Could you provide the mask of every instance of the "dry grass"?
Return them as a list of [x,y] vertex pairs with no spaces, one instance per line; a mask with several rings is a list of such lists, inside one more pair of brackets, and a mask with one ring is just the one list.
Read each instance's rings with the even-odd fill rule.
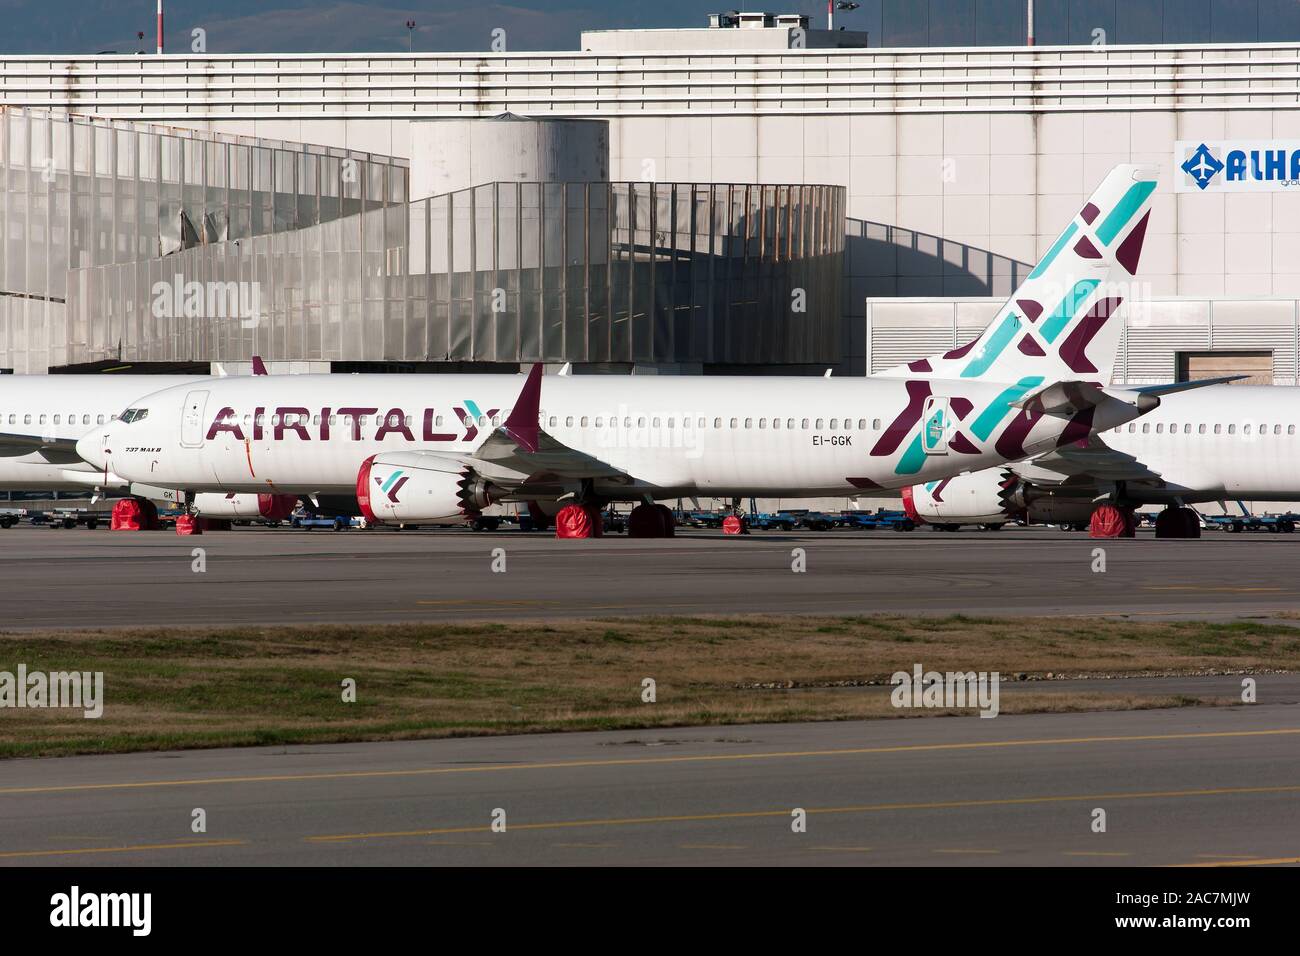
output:
[[[0,669],[105,671],[106,707],[102,720],[86,720],[67,710],[0,710],[0,756],[526,732],[900,716],[883,690],[836,686],[886,680],[920,662],[927,670],[999,670],[1003,675],[1183,673],[1300,668],[1300,630],[1281,623],[1170,623],[1067,618],[1049,619],[910,618],[883,616],[819,618],[736,617],[303,628],[288,627],[0,635]],[[1205,701],[1161,695],[1072,694],[1046,683],[1002,699],[1003,713],[1177,706]],[[358,702],[342,703],[340,681],[356,679]],[[642,679],[656,680],[657,703],[641,703]]]

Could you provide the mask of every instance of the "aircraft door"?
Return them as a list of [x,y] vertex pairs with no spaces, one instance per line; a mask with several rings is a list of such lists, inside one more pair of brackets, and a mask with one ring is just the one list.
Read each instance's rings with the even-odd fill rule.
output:
[[185,447],[195,448],[204,445],[204,414],[209,394],[208,390],[195,390],[187,393],[182,410],[181,444]]
[[928,455],[946,455],[948,451],[949,423],[950,411],[948,398],[943,396],[931,396],[926,399],[922,420],[922,444],[924,452]]

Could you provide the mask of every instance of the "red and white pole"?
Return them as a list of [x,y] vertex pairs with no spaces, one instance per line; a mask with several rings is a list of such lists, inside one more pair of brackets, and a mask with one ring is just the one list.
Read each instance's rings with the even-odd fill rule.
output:
[[1033,47],[1035,39],[1034,16],[1034,0],[1027,0],[1027,47]]
[[157,0],[157,54],[162,55],[164,52],[164,23],[163,0]]
[[827,0],[828,30],[833,31],[833,6],[834,0]]

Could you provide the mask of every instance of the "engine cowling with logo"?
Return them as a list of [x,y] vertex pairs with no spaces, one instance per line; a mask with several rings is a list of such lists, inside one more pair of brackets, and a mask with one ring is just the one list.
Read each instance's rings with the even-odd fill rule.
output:
[[409,453],[391,453],[372,456],[362,463],[357,480],[357,502],[362,513],[369,522],[396,523],[458,524],[475,517],[494,500],[492,486],[470,469],[454,460],[431,454]]
[[1026,519],[1031,523],[1084,523],[1089,520],[1093,507],[1091,495],[1084,493],[1076,495],[1066,490],[1040,487],[1021,480],[1010,472],[998,468],[911,487],[903,497],[910,500],[910,510],[914,518],[934,525],[1001,524],[1016,519]]
[[194,496],[192,503],[197,514],[209,517],[225,519],[236,518],[275,521],[287,520],[298,505],[298,497],[291,495],[257,494],[245,493],[238,494],[200,493]]

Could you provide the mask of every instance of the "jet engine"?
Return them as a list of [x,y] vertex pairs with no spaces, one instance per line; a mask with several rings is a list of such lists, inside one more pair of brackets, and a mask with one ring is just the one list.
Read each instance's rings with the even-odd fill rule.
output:
[[903,498],[911,518],[934,525],[1001,524],[1020,518],[1035,523],[1079,524],[1088,522],[1093,509],[1092,496],[1087,494],[1072,495],[1069,489],[1044,488],[1022,480],[1009,471],[998,469],[987,469],[982,471],[904,489]]
[[475,517],[495,499],[493,486],[460,462],[433,454],[399,452],[372,456],[363,463],[358,474],[356,492],[360,511],[370,522],[456,524]]
[[289,518],[297,506],[298,498],[292,495],[259,494],[245,493],[237,494],[199,493],[193,496],[193,507],[199,515],[221,519],[261,519],[269,521],[283,521]]

